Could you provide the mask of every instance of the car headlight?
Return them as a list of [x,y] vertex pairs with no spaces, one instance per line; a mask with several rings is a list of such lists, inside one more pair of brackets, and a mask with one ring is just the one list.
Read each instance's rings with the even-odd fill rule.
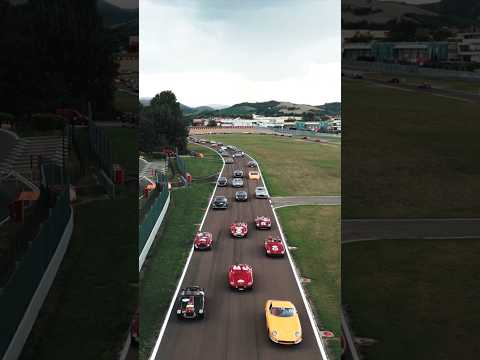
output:
[[296,338],[297,336],[297,338],[301,336],[301,332],[300,331],[296,331],[294,334]]
[[181,314],[181,310],[179,308],[177,311],[177,314]]
[[271,332],[271,336],[273,337],[277,337],[278,333],[278,332],[274,330],[274,331]]

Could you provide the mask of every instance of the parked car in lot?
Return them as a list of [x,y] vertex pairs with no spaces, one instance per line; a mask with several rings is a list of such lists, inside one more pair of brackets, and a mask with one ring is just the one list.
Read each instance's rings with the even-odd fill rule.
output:
[[242,178],[233,178],[232,181],[232,187],[242,187],[244,186],[244,182]]
[[222,176],[218,178],[217,185],[220,187],[224,187],[228,185],[228,181],[226,177],[224,177]]
[[268,194],[266,188],[261,186],[257,186],[255,190],[255,194],[256,198],[268,198]]
[[242,170],[234,170],[233,175],[234,178],[243,178],[244,174]]
[[237,290],[241,291],[246,290],[251,290],[253,287],[253,268],[246,264],[235,264],[230,266],[228,273],[228,282],[230,287]]
[[209,232],[199,232],[195,235],[194,242],[194,249],[197,250],[211,250],[213,245],[213,237],[211,233]]
[[257,171],[250,171],[248,174],[249,179],[254,180],[260,180],[260,173]]
[[224,196],[216,196],[212,202],[212,209],[227,209],[228,207],[228,199]]
[[276,343],[286,345],[292,345],[300,343],[302,340],[302,330],[300,321],[297,310],[292,302],[284,300],[267,300],[265,307],[265,313],[267,332],[270,339]]
[[235,194],[235,200],[238,201],[247,201],[248,199],[248,195],[246,191],[237,191]]
[[285,252],[285,248],[283,243],[280,237],[276,237],[270,236],[265,240],[264,246],[265,250],[267,256],[284,256]]
[[205,290],[198,286],[190,286],[182,289],[178,297],[177,302],[177,308],[176,312],[179,319],[203,319],[205,315]]

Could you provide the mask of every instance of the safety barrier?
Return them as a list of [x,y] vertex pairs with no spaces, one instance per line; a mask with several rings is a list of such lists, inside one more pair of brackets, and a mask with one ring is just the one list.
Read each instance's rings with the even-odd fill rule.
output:
[[157,183],[157,187],[161,189],[150,208],[141,221],[139,228],[139,238],[138,242],[139,248],[138,247],[139,255],[139,270],[140,270],[147,256],[154,239],[168,208],[170,200],[170,193],[168,187],[167,177],[162,174]]
[[[0,338],[0,356],[4,359],[16,359],[20,353],[43,302],[53,281],[58,267],[52,270],[51,263],[52,258],[57,255],[57,246],[64,240],[68,243],[73,225],[71,209],[69,202],[69,188],[65,187],[59,195],[54,206],[51,210],[48,219],[42,223],[39,233],[33,240],[29,248],[6,285],[0,293]],[[64,251],[58,261],[58,266],[63,257]],[[65,240],[65,235],[69,228],[70,232]]]
[[342,61],[342,66],[355,68],[360,70],[387,73],[397,73],[419,75],[432,77],[451,78],[456,78],[466,80],[472,80],[476,81],[480,80],[480,72],[460,71],[441,69],[422,67],[414,65],[393,64],[377,62],[357,61]]

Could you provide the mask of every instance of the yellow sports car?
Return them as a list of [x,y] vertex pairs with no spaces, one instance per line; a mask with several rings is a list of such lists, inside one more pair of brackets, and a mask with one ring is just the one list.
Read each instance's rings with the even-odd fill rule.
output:
[[248,174],[249,179],[255,180],[259,180],[260,179],[260,175],[258,171],[250,171]]
[[302,330],[298,314],[296,308],[290,301],[278,300],[267,300],[265,307],[266,325],[269,338],[276,343],[290,345],[297,344],[302,341]]

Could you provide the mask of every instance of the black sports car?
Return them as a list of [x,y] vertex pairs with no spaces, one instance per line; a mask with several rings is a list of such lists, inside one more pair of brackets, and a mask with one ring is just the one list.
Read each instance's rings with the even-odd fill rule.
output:
[[214,198],[212,202],[212,209],[227,209],[228,207],[228,201],[226,197],[224,196],[218,196]]
[[222,176],[218,178],[217,185],[220,187],[224,187],[228,185],[228,181],[227,178]]
[[236,178],[243,178],[244,174],[242,170],[235,170],[233,173],[233,177]]
[[177,300],[177,308],[176,312],[179,319],[193,319],[197,318],[200,319],[204,318],[205,314],[205,290],[198,286],[191,286],[181,290]]
[[252,167],[252,168],[257,166],[256,162],[254,161],[249,161],[247,165],[249,166],[247,167]]

